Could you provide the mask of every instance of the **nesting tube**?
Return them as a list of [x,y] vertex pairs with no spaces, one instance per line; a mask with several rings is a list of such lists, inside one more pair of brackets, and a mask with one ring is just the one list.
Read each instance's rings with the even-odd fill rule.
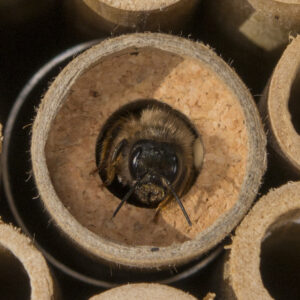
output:
[[[42,100],[32,129],[31,156],[35,182],[46,211],[64,234],[71,241],[86,255],[115,264],[141,269],[166,268],[172,265],[178,266],[201,256],[220,243],[245,215],[256,195],[266,163],[265,138],[258,112],[249,92],[232,69],[206,46],[174,36],[150,33],[129,35],[107,40],[93,47],[77,57],[62,71],[52,84]],[[155,209],[143,208],[128,204],[124,205],[116,217],[112,219],[113,213],[121,200],[108,191],[96,171],[95,149],[100,130],[110,116],[121,107],[139,99],[152,99],[169,105],[186,116],[201,136],[205,151],[204,162],[200,173],[192,187],[182,200],[193,226],[188,225],[177,203],[173,201],[159,215],[155,221]]]
[[300,2],[296,0],[285,1],[281,0],[215,0],[211,1],[206,1],[204,10],[207,17],[216,31],[222,33],[231,42],[242,46],[250,51],[252,50],[256,51],[261,50],[269,54],[283,48],[288,43],[290,34],[294,34],[300,31]]
[[201,0],[144,0],[140,1],[122,0],[77,0],[75,1],[68,1],[67,6],[69,13],[73,18],[76,25],[83,32],[95,35],[105,32],[120,33],[125,32],[148,31],[169,31],[176,32],[181,31],[186,28],[187,24],[190,24],[196,9]]
[[290,172],[295,174],[300,175],[300,126],[298,117],[300,110],[299,106],[300,92],[299,86],[300,84],[300,36],[297,36],[286,49],[275,68],[259,104],[263,120],[265,121],[268,133],[268,138],[272,147],[280,157],[283,164]]
[[45,299],[57,299],[57,290],[54,285],[51,275],[46,262],[41,253],[33,246],[32,242],[17,229],[2,222],[0,224],[0,264],[1,268],[0,283],[1,297],[4,299],[29,299],[34,300]]
[[298,273],[299,267],[299,238],[300,194],[300,182],[291,182],[281,187],[271,191],[259,200],[244,219],[241,224],[237,229],[224,266],[223,274],[222,299],[295,299],[299,297]]
[[118,299],[129,299],[127,300],[135,299],[139,299],[144,300],[151,299],[160,300],[167,299],[190,300],[197,300],[194,296],[188,294],[178,289],[169,286],[158,284],[153,284],[142,283],[138,284],[130,284],[111,289],[107,291],[89,298],[89,300],[104,300],[113,299],[111,300]]

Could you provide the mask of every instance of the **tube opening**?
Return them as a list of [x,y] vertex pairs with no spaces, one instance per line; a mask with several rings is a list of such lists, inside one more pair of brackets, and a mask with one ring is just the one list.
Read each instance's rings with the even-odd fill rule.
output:
[[300,64],[298,70],[298,71],[295,77],[290,93],[290,97],[288,105],[289,110],[291,117],[291,121],[298,135],[300,135]]
[[[203,63],[191,58],[149,46],[136,48],[132,47],[120,50],[98,60],[91,68],[87,68],[70,88],[70,93],[58,113],[50,130],[45,151],[50,178],[59,199],[79,223],[100,237],[122,245],[163,247],[193,239],[211,225],[238,201],[241,187],[245,177],[248,148],[248,135],[245,116],[236,95]],[[115,213],[122,202],[107,189],[98,176],[95,149],[100,131],[107,119],[122,106],[131,103],[138,99],[158,99],[186,116],[193,124],[201,136],[206,158],[199,174],[191,188],[184,196],[183,205],[192,223],[190,227],[177,201],[171,201],[155,218],[156,210],[124,204],[116,216]],[[121,139],[117,144],[113,162],[117,161],[122,148],[127,143]],[[140,153],[133,151],[130,162]],[[44,197],[44,201],[52,201],[51,197]],[[193,152],[198,152],[198,142]],[[198,159],[194,166],[201,165]],[[211,212],[203,216],[203,211]],[[146,189],[139,192],[146,194]]]
[[284,222],[280,221],[274,223],[266,233],[264,240],[261,246],[261,262],[260,267],[262,280],[270,295],[275,299],[279,300],[300,299],[300,249],[300,217],[296,218],[292,218]]
[[1,245],[0,246],[0,298],[8,300],[19,300],[30,299],[31,290],[29,277],[22,264],[10,251]]

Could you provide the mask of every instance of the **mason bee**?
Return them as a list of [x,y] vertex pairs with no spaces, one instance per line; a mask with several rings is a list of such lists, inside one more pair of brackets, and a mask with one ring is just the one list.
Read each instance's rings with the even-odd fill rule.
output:
[[180,199],[190,189],[196,178],[203,161],[204,150],[200,137],[190,122],[183,114],[164,103],[154,100],[138,100],[124,106],[113,114],[108,120],[102,129],[99,136],[96,149],[96,161],[100,176],[108,189],[122,200],[114,212],[112,217],[115,217],[122,206],[126,202],[139,206],[151,208],[157,208],[157,212],[168,204],[170,200],[175,199],[179,205],[189,225],[193,225]]

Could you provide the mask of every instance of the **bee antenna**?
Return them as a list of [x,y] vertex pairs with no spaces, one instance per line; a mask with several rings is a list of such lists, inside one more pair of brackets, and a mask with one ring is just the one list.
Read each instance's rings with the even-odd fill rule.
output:
[[114,212],[112,218],[114,218],[117,214],[123,205],[129,198],[132,195],[140,181],[137,181],[130,189],[127,193],[123,198]]
[[117,214],[123,205],[129,198],[133,193],[138,185],[139,185],[142,180],[148,173],[147,172],[141,177],[140,177],[130,189],[127,193],[123,198],[114,212],[112,218],[113,219]]
[[172,186],[168,180],[165,177],[161,176],[161,180],[162,182],[168,189],[172,194],[176,200],[180,207],[186,219],[189,226],[192,226],[192,223],[184,207],[182,202],[174,190]]

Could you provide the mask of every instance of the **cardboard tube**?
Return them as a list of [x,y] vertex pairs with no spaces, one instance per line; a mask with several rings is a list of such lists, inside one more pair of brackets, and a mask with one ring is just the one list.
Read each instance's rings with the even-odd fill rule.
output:
[[157,300],[169,299],[188,300],[196,300],[196,298],[178,289],[168,286],[159,284],[155,284],[151,283],[150,284],[144,283],[137,284],[130,284],[121,286],[107,291],[89,298],[89,300],[109,300],[126,299],[131,300],[135,299],[146,300],[150,299]]
[[193,14],[201,0],[144,0],[140,1],[122,0],[77,0],[67,2],[67,9],[73,17],[76,26],[86,33],[97,35],[102,32],[110,32],[117,33],[143,31],[169,31],[176,32],[181,31],[191,22]]
[[267,127],[269,140],[272,147],[280,157],[284,165],[291,171],[300,176],[300,155],[299,114],[299,104],[300,92],[299,88],[300,80],[300,36],[297,36],[286,49],[274,70],[269,82],[260,101],[260,110]]
[[[234,72],[208,48],[201,44],[173,36],[160,34],[133,34],[105,41],[93,47],[76,58],[60,73],[47,92],[41,103],[32,130],[31,156],[36,185],[46,210],[58,226],[83,253],[116,264],[140,268],[157,268],[183,264],[206,253],[219,243],[238,224],[250,207],[256,195],[266,163],[265,138],[258,112],[250,94]],[[192,228],[188,225],[177,204],[173,202],[160,215],[158,223],[154,223],[155,210],[126,204],[115,219],[111,219],[112,213],[120,201],[105,188],[95,170],[95,147],[99,131],[107,118],[122,105],[141,99],[155,99],[169,104],[190,118],[203,140],[206,156],[201,172],[193,186],[183,200],[192,221]]]
[[[299,221],[300,211],[300,182],[291,182],[281,187],[271,191],[260,199],[245,218],[237,229],[231,245],[223,270],[223,285],[221,289],[222,299],[241,299],[245,300],[249,299],[260,299],[264,300],[271,299],[296,299],[297,295],[289,295],[285,293],[285,297],[278,297],[278,286],[272,287],[272,281],[267,282],[262,275],[262,268],[264,271],[264,261],[261,259],[266,259],[265,250],[269,249],[268,253],[277,252],[279,247],[285,248],[287,252],[282,251],[282,255],[288,254],[299,243],[299,235],[294,235],[294,244],[285,244],[287,237],[291,238],[293,231],[285,230],[283,235],[277,235],[277,240],[275,240],[275,248],[269,248],[273,243],[267,242],[271,234],[280,228],[289,228],[292,221]],[[275,272],[276,266],[280,262],[277,256],[277,260],[271,262],[275,265],[269,269],[270,273]],[[282,265],[281,271],[282,281],[284,280],[285,272],[284,268],[289,266]],[[289,288],[288,284],[283,287],[287,292]],[[291,279],[290,284],[293,289],[293,284]],[[264,242],[268,243],[267,247],[264,246]]]
[[49,300],[58,299],[52,278],[46,262],[44,258],[38,250],[33,246],[31,241],[26,237],[17,229],[0,221],[0,254],[1,276],[0,284],[1,296],[4,299],[24,299],[25,296],[32,300],[49,299]]
[[262,50],[268,53],[275,52],[288,44],[289,35],[300,31],[300,2],[293,0],[287,1],[267,0],[207,0],[204,9],[207,18],[216,31],[224,35],[232,42],[241,45],[250,51],[255,51]]

